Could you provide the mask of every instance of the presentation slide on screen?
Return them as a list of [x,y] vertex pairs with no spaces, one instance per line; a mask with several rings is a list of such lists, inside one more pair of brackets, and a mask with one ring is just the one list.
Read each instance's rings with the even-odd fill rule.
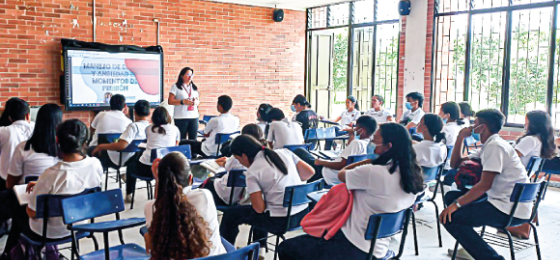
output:
[[66,73],[68,102],[70,106],[77,107],[85,107],[108,106],[111,96],[117,94],[125,95],[127,103],[133,103],[139,100],[146,100],[152,103],[159,103],[161,94],[162,87],[161,54],[129,53],[113,53],[97,51],[69,50],[67,52],[68,71]]

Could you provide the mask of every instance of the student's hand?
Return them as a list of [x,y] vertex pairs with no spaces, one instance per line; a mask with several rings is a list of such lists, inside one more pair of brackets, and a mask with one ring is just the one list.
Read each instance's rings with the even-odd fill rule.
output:
[[222,167],[224,167],[226,162],[227,157],[226,159],[226,157],[222,157],[217,159],[216,158],[215,162]]
[[92,156],[96,156],[95,157],[99,156],[102,150],[98,145],[92,152]]
[[31,181],[33,182],[29,182],[26,188],[26,192],[29,193],[31,193],[33,191],[34,187],[35,186],[37,182],[35,181]]
[[152,165],[152,172],[154,177],[157,182],[158,180],[158,167],[161,160],[160,158],[156,158],[153,162]]
[[454,202],[453,204],[444,209],[441,214],[439,218],[440,222],[444,224],[445,224],[448,222],[452,222],[452,218],[451,217],[454,212],[459,208],[457,206]]
[[472,130],[472,126],[464,128],[459,132],[459,138],[463,138],[463,139],[467,137],[471,136]]

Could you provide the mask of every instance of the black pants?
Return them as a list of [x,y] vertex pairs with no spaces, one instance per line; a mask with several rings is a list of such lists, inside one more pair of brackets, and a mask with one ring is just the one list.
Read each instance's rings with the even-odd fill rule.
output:
[[[262,239],[259,243],[261,248],[266,246],[266,238],[268,234],[267,230],[274,234],[282,234],[286,227],[286,217],[270,217],[269,212],[266,212],[262,214],[255,212],[251,205],[239,206],[228,209],[224,212],[220,226],[220,233],[223,238],[235,246],[235,241],[239,231],[239,225],[244,224],[248,224],[257,227],[266,228],[267,231],[257,228],[254,229],[253,236],[253,242]],[[296,214],[291,216],[290,227],[297,227],[303,218],[309,211],[308,208]]]
[[181,141],[182,140],[186,139],[189,140],[196,140],[197,138],[197,133],[199,125],[199,120],[198,118],[194,118],[192,119],[174,119],[175,123],[175,125],[179,128]]
[[4,180],[4,179],[0,177],[0,191],[2,191],[7,190],[6,185],[6,180]]
[[319,259],[341,260],[354,259],[366,259],[367,254],[356,247],[346,238],[343,232],[340,229],[331,239],[326,240],[308,235],[302,235],[286,240],[279,245],[278,254],[280,260],[296,260]]
[[194,158],[198,155],[205,157],[209,156],[202,152],[201,148],[202,144],[205,140],[201,141],[193,140],[184,140],[180,142],[180,145],[190,145],[191,149],[192,157]]
[[128,161],[131,163],[127,163],[127,168],[126,177],[127,175],[126,184],[126,194],[132,194],[135,189],[136,185],[136,178],[130,175],[133,173],[137,176],[152,177],[153,177],[153,174],[151,169],[151,165],[146,165],[138,161],[138,160],[135,156]]
[[322,174],[322,170],[323,166],[319,166],[314,163],[316,158],[306,150],[302,148],[297,148],[294,152],[300,159],[313,167],[315,171],[315,173],[307,182],[309,183],[320,179],[323,178]]
[[19,237],[22,232],[27,231],[24,233],[35,233],[29,229],[29,218],[26,211],[27,206],[21,206],[18,201],[13,190],[7,190],[0,193],[0,200],[2,201],[0,210],[2,211],[2,220],[12,218],[12,224],[4,250],[3,258],[5,254],[9,254],[14,247],[18,244]]

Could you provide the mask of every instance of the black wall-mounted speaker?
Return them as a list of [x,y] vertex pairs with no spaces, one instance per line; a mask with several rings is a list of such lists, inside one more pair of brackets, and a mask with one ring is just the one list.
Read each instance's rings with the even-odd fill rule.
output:
[[284,18],[284,10],[282,9],[275,9],[273,12],[273,20],[276,22],[282,22]]
[[409,15],[411,11],[411,4],[410,0],[401,0],[399,3],[399,14],[403,16]]

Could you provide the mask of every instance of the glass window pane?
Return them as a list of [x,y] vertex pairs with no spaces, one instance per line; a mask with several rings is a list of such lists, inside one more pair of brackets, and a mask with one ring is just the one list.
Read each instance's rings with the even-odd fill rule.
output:
[[489,108],[500,109],[501,101],[501,96],[505,39],[506,16],[505,12],[482,14],[472,16],[472,29],[471,52],[469,83],[469,101],[474,111],[478,111],[482,109]]
[[319,8],[315,8],[311,9],[311,28],[325,28],[327,25],[327,7],[317,7]]
[[546,110],[546,104],[549,48],[552,12],[552,8],[539,8],[512,12],[512,32],[510,78],[509,89],[508,123],[524,124],[525,120],[525,114],[532,110]]
[[374,21],[374,1],[372,0],[367,0],[363,1],[360,1],[354,2],[354,19],[353,23],[356,24],[372,22]]
[[556,39],[555,59],[554,68],[554,76],[553,74],[554,80],[553,90],[552,109],[552,114],[553,126],[556,128],[560,128],[560,46],[557,44],[560,44],[560,19],[557,19],[556,24],[557,24]]
[[377,26],[375,61],[374,90],[374,94],[383,96],[385,100],[385,108],[395,113],[397,108],[396,102],[397,100],[397,82],[398,74],[397,70],[398,64],[399,30],[399,26],[398,22],[393,24],[385,24]]
[[440,0],[438,5],[437,7],[438,13],[442,13],[460,11],[464,11],[469,10],[469,1],[471,0]]
[[372,87],[373,57],[373,48],[374,44],[373,33],[373,27],[368,27],[364,28],[360,28],[354,29],[353,62],[353,81],[352,79],[353,87],[353,94],[356,98],[361,111],[367,111],[371,105]]
[[552,0],[512,0],[512,4],[515,5],[519,5],[535,3],[546,2],[552,2]]
[[329,6],[329,26],[333,26],[346,25],[349,23],[349,3],[345,3],[341,4]]
[[399,0],[378,0],[377,3],[377,18],[376,16],[377,21],[394,20],[400,19],[399,18],[399,13],[398,6]]
[[332,114],[330,115],[340,115],[345,109],[345,103],[347,95],[347,76],[348,54],[348,28],[341,28],[337,29],[333,29],[334,37],[333,60],[332,59],[333,69],[332,73],[333,78],[334,88],[334,102],[331,110]]
[[507,7],[509,4],[509,0],[472,0],[473,9],[486,9],[500,7]]
[[441,16],[437,18],[436,28],[437,32],[436,45],[436,51],[434,61],[434,70],[433,74],[434,82],[434,111],[439,111],[440,105],[448,101],[454,101],[459,102],[464,100],[465,61],[466,55],[466,44],[468,20],[468,14],[463,15]]

